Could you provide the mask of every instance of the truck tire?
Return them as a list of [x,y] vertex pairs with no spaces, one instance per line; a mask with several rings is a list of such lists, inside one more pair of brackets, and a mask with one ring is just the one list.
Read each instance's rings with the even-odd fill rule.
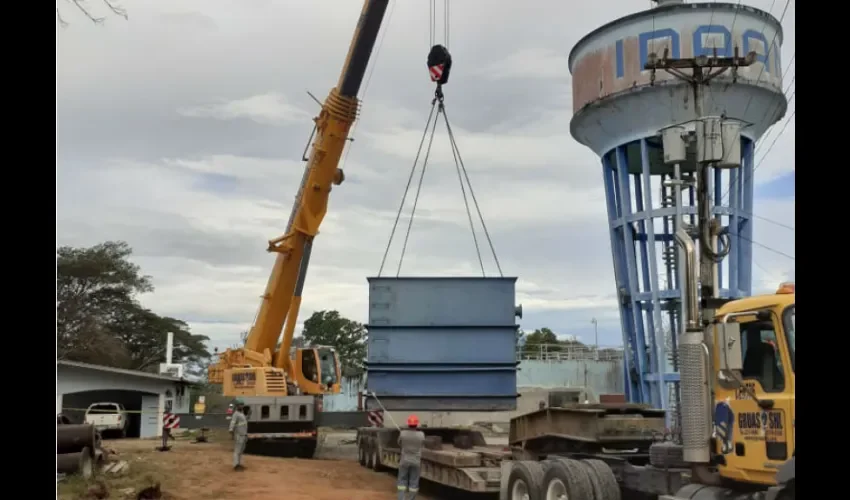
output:
[[787,484],[780,492],[777,496],[775,500],[795,500],[796,496],[795,495],[795,481],[793,480]]
[[615,475],[610,467],[604,461],[595,459],[585,459],[581,461],[588,468],[592,470],[591,479],[595,476],[597,480],[594,484],[595,489],[598,484],[599,489],[596,493],[597,500],[621,500],[621,491]]
[[542,489],[544,474],[544,467],[540,462],[528,461],[520,461],[513,464],[508,481],[508,495],[507,500],[544,500],[542,493]]
[[687,467],[683,455],[683,446],[672,442],[666,442],[654,443],[649,447],[650,461],[651,465],[658,468],[682,468]]
[[571,500],[575,499],[580,500],[585,499],[590,500],[594,499],[593,487],[587,470],[579,461],[566,458],[559,457],[551,461],[550,465],[544,476],[541,491],[543,499],[556,498],[564,496]]
[[584,460],[579,460],[579,462],[585,469],[592,487],[592,495],[587,499],[592,500],[606,500],[604,494],[603,487],[594,469]]

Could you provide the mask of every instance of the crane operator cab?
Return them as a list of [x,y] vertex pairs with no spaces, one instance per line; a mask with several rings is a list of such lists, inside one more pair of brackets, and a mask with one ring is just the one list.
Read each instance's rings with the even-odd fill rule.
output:
[[323,346],[312,346],[303,348],[297,348],[295,352],[295,378],[301,393],[317,395],[324,394],[340,394],[340,387],[341,373],[338,355],[333,347]]
[[776,471],[795,454],[795,286],[784,282],[775,294],[751,297],[729,302],[717,310],[714,333],[716,375],[713,381],[714,399],[714,415],[713,450],[721,476],[727,480],[768,485],[776,484]]

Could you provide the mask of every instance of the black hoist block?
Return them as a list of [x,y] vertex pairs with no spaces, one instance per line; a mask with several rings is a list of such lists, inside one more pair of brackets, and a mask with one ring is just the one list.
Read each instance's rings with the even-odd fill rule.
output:
[[433,46],[428,54],[427,63],[431,77],[431,80],[435,82],[439,85],[443,85],[448,82],[452,61],[451,55],[446,47],[438,44]]

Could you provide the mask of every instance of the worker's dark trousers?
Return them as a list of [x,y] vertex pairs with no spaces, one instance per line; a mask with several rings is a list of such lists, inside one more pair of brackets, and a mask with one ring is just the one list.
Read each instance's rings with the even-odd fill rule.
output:
[[[420,468],[420,463],[413,464],[404,462],[399,465],[397,482],[398,500],[414,500],[419,490]],[[405,495],[409,492],[409,496]]]

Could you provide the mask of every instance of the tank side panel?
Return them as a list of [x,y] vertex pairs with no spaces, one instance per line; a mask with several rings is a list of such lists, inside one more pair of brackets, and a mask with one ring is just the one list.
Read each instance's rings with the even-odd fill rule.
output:
[[515,278],[406,277],[402,278],[370,278],[369,332],[367,362],[367,392],[377,395],[379,402],[370,397],[365,399],[366,409],[433,411],[503,411],[516,409],[516,362]]

